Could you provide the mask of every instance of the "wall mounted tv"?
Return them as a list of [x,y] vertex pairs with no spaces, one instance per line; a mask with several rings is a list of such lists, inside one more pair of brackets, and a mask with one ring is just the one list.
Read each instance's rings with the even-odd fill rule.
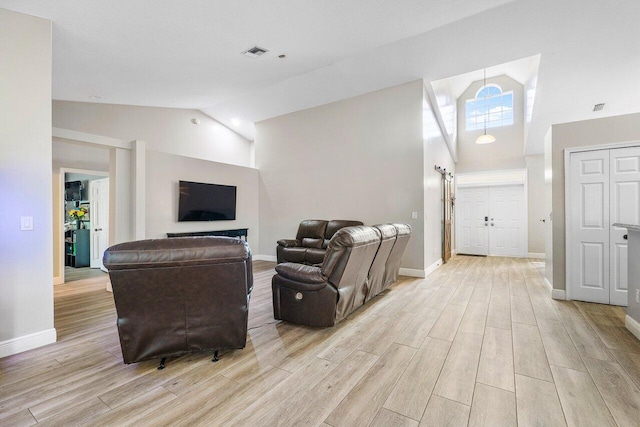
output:
[[183,181],[179,181],[179,203],[178,222],[191,221],[205,221],[236,220],[236,196],[237,190],[236,186],[221,185]]

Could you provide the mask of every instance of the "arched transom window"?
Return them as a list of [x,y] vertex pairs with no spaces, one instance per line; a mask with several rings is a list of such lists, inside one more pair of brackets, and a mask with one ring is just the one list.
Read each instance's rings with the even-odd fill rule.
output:
[[487,128],[492,128],[513,125],[514,120],[513,113],[513,91],[503,92],[500,86],[493,84],[488,84],[480,88],[476,94],[475,98],[466,100],[466,131],[484,129],[485,123]]

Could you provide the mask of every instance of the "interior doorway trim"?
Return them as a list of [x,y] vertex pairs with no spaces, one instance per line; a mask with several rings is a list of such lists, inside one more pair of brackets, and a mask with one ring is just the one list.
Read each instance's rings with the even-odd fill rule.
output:
[[58,248],[61,252],[59,265],[60,276],[54,277],[54,284],[61,284],[65,283],[65,241],[64,237],[65,233],[64,226],[66,214],[66,207],[64,201],[65,177],[67,173],[83,174],[104,177],[109,177],[109,173],[105,171],[101,171],[80,169],[73,168],[61,167],[59,170],[60,174],[59,185],[60,191],[60,195],[62,199],[61,203],[60,218],[60,224],[58,224],[57,232],[60,233],[60,247]]
[[588,146],[564,148],[564,205],[565,251],[564,255],[565,259],[565,300],[572,300],[572,279],[571,270],[572,266],[570,254],[568,248],[571,248],[573,243],[571,228],[568,223],[568,214],[571,210],[570,203],[570,198],[566,196],[571,192],[571,175],[570,171],[571,163],[571,154],[582,152],[614,149],[619,148],[627,148],[640,146],[640,140],[633,142],[613,143]]

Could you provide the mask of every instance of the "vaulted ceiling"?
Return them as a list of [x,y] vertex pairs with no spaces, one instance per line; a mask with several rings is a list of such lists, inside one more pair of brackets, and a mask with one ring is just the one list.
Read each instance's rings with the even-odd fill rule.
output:
[[[254,136],[253,122],[422,78],[428,81],[455,76],[534,55],[541,54],[536,101],[525,150],[528,155],[542,153],[542,139],[551,124],[640,111],[640,2],[631,0],[611,0],[595,2],[580,0],[401,0],[350,0],[340,1],[294,0],[251,1],[193,0],[185,2],[166,0],[110,1],[86,0],[0,0],[0,7],[53,20],[53,99],[199,109],[252,140]],[[270,50],[258,59],[246,58],[241,52],[256,45]],[[604,112],[592,113],[593,104],[607,102]]]

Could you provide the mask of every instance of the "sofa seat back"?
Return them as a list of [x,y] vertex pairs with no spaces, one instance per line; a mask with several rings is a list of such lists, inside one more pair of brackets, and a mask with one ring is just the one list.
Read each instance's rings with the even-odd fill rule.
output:
[[411,228],[408,224],[396,223],[392,225],[397,229],[397,237],[386,264],[384,276],[384,289],[395,283],[399,274],[399,271],[402,258],[411,236]]
[[368,289],[368,275],[370,267],[380,244],[380,233],[376,228],[365,226],[352,226],[338,230],[334,235],[327,249],[322,268],[322,273],[338,292],[338,298],[335,315],[336,321],[340,321],[350,313],[364,304]]
[[368,274],[368,292],[365,300],[368,301],[380,293],[385,289],[385,274],[387,262],[396,241],[397,234],[397,230],[392,224],[373,225],[381,234],[381,242]]
[[134,241],[112,246],[105,252],[104,263],[109,271],[117,313],[117,325],[125,364],[153,358],[171,356],[204,350],[241,349],[246,345],[248,302],[253,284],[251,255],[247,242],[227,237],[188,237],[180,238]]

